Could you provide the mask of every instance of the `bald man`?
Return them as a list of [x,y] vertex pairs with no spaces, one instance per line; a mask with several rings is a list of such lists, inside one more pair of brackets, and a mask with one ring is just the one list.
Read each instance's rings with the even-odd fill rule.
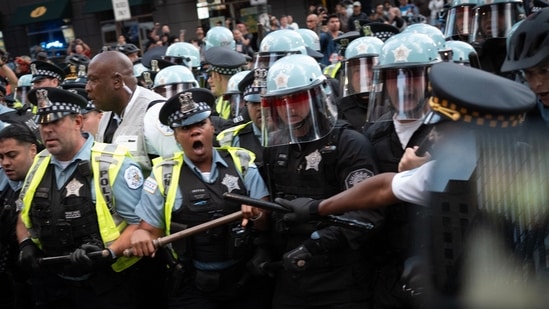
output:
[[158,156],[167,156],[179,150],[171,129],[159,122],[158,112],[165,102],[165,98],[156,93],[137,85],[137,80],[133,74],[133,64],[126,55],[117,51],[106,51],[95,56],[90,62],[88,68],[88,81],[86,85],[89,100],[93,101],[96,107],[104,112],[96,136],[96,141],[125,145],[130,151],[135,160],[141,165],[144,174],[148,175],[151,169],[151,159]]

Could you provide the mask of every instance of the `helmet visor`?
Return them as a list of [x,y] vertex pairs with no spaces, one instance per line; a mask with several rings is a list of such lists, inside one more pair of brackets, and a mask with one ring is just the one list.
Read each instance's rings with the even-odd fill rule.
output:
[[230,103],[230,117],[233,118],[237,118],[237,117],[242,115],[242,111],[246,106],[241,93],[227,93],[223,95],[223,101],[226,101]]
[[185,90],[197,87],[196,83],[192,82],[182,82],[184,83],[173,84],[161,85],[154,88],[153,90],[157,93],[165,97],[166,98],[170,98],[176,94]]
[[296,51],[294,52],[259,52],[254,55],[253,64],[253,69],[262,68],[270,68],[274,63],[275,62],[281,58],[288,55],[293,54],[300,53]]
[[487,39],[496,38],[505,38],[510,30],[513,24],[517,22],[521,14],[523,14],[522,10],[518,7],[517,3],[498,3],[495,4],[477,7],[475,13],[470,41],[477,44],[482,43]]
[[471,26],[473,18],[473,7],[475,6],[469,5],[454,7],[449,10],[444,32],[446,37],[451,39],[467,41],[470,33],[471,33]]
[[345,74],[341,74],[343,79],[341,82],[343,89],[343,97],[359,94],[367,94],[372,91],[373,83],[373,66],[377,65],[378,61],[378,57],[361,57],[357,58],[352,58],[345,61]]
[[163,56],[162,59],[175,64],[178,65],[186,65],[186,64],[183,57],[173,56]]
[[18,86],[20,87],[16,87],[15,96],[15,100],[19,102],[23,105],[25,105],[28,103],[29,106],[30,104],[30,103],[27,96],[31,89],[31,87],[27,86]]
[[389,111],[393,113],[395,120],[415,120],[422,119],[425,114],[427,106],[425,101],[427,86],[427,67],[420,67],[394,68],[386,69],[379,71],[374,84],[374,90],[370,95],[368,114],[368,121],[373,122],[380,121],[380,118],[384,121],[392,121],[393,117],[380,117]]
[[323,83],[315,85],[311,88],[283,95],[269,96],[262,97],[261,105],[262,125],[262,143],[264,147],[268,147],[291,144],[308,142],[317,140],[327,135],[333,127],[337,118],[337,111],[330,94],[331,90],[326,91],[327,85]]

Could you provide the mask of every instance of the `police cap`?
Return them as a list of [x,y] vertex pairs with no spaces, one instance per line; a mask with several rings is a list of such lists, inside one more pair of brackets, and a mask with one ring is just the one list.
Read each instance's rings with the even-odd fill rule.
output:
[[261,95],[266,92],[266,85],[267,69],[263,68],[256,68],[248,73],[240,82],[238,86],[239,91],[243,94],[243,100],[250,102],[261,102]]
[[32,78],[31,82],[35,82],[45,78],[57,78],[60,82],[64,80],[65,74],[61,68],[54,64],[49,62],[36,60],[31,63],[31,68]]
[[81,109],[86,107],[87,103],[86,99],[74,92],[58,88],[50,87],[45,87],[41,88],[36,88],[31,90],[28,95],[28,98],[30,102],[38,107],[36,114],[37,118],[36,122],[40,124],[50,123],[70,114],[77,114],[81,112]]
[[429,75],[432,88],[432,97],[428,100],[432,111],[426,116],[425,123],[430,124],[445,120],[458,121],[482,127],[500,128],[515,127],[524,120],[525,113],[535,106],[536,98],[534,93],[525,85],[482,70],[449,62],[442,62],[432,66]]
[[100,110],[94,105],[92,101],[89,100],[87,92],[85,88],[79,87],[81,88],[75,87],[77,88],[72,88],[67,90],[71,92],[79,95],[84,98],[87,102],[86,106],[81,108],[81,114],[85,114],[95,110],[96,111],[100,112]]
[[170,126],[172,128],[191,125],[202,121],[209,117],[211,113],[211,108],[215,103],[215,97],[209,90],[202,88],[192,88],[181,92],[173,96],[165,102],[159,113],[159,119],[162,124]]
[[209,70],[217,72],[224,75],[233,75],[241,71],[241,67],[246,63],[246,59],[243,54],[240,53],[222,46],[218,46],[207,49],[204,53],[204,57],[206,62],[210,64]]

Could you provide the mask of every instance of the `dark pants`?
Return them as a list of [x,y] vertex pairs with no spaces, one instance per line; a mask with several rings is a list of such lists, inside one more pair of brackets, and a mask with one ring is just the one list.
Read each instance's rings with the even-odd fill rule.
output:
[[128,276],[124,272],[120,273],[116,273],[109,268],[96,273],[89,279],[81,281],[75,281],[64,279],[53,273],[45,271],[41,271],[34,273],[32,278],[33,290],[36,300],[36,309],[70,309],[68,308],[91,309],[99,308],[116,309],[137,308],[137,304],[135,300],[135,295],[132,289]]
[[356,262],[344,265],[332,265],[327,267],[315,269],[314,268],[301,272],[290,272],[283,269],[279,271],[276,277],[276,282],[272,308],[279,309],[284,308],[291,309],[304,308],[327,309],[366,309],[371,308],[372,300],[372,277],[367,263]]
[[271,304],[273,283],[272,279],[267,277],[254,277],[248,274],[243,266],[236,266],[230,269],[220,272],[197,272],[189,273],[179,286],[168,299],[168,308],[203,309],[269,309]]

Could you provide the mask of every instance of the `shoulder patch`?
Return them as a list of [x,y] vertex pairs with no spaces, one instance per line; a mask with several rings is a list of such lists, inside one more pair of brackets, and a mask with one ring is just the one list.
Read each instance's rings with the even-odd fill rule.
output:
[[144,183],[143,188],[145,191],[151,194],[154,194],[158,186],[156,182],[152,177],[148,177]]
[[124,175],[124,176],[126,183],[130,189],[137,189],[143,186],[143,175],[140,169],[135,166],[131,166],[125,170]]
[[168,126],[163,124],[158,120],[157,119],[156,124],[157,128],[162,134],[166,136],[170,136],[174,134],[174,131]]
[[374,173],[368,169],[362,168],[364,169],[360,169],[353,171],[346,176],[345,183],[346,189],[350,189],[351,188],[355,185],[368,178],[373,177]]

